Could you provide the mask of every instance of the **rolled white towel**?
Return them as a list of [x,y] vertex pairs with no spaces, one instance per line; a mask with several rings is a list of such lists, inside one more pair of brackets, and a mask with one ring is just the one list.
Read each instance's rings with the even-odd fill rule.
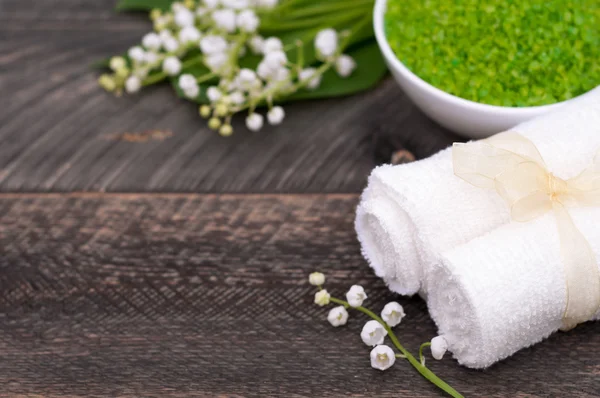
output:
[[[427,293],[426,275],[442,253],[509,222],[510,218],[506,204],[494,191],[477,188],[454,176],[450,148],[427,159],[409,164],[396,166],[386,165],[376,168],[371,175],[358,207],[355,225],[363,254],[377,275],[382,277],[393,292],[410,295],[420,292]],[[589,164],[600,145],[600,87],[580,99],[557,110],[511,129],[529,139],[537,146],[550,171],[562,178],[571,178]]]
[[[502,226],[486,235],[475,239],[442,255],[440,265],[433,267],[429,275],[428,307],[441,335],[447,340],[449,349],[460,364],[474,368],[485,368],[523,348],[539,342],[560,328],[567,300],[565,272],[555,214],[550,212],[543,216],[527,223],[515,222]],[[575,224],[588,241],[597,259],[600,260],[600,208],[571,208],[569,211]],[[600,311],[593,318],[600,319]]]

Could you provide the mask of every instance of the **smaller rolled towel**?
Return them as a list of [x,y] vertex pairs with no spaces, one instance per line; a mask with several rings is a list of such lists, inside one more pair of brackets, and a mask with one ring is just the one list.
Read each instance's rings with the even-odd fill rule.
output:
[[[449,349],[460,364],[474,368],[485,368],[523,348],[539,342],[561,327],[567,298],[564,263],[561,254],[561,244],[554,214],[550,213],[527,223],[514,222],[503,226],[482,237],[477,238],[442,255],[440,265],[433,268],[429,275],[428,308],[441,334],[447,340]],[[600,259],[600,208],[573,208],[569,210],[575,225],[587,239],[597,260]],[[600,311],[591,318],[600,319]]]
[[[477,188],[454,176],[450,148],[424,160],[399,166],[384,165],[374,169],[358,206],[355,225],[363,254],[377,275],[383,279],[392,291],[408,295],[427,292],[428,274],[432,266],[437,263],[441,254],[509,222],[510,216],[505,203],[495,192]],[[580,99],[553,112],[517,126],[513,130],[532,141],[545,159],[550,171],[565,178],[571,178],[589,164],[600,144],[600,87]]]

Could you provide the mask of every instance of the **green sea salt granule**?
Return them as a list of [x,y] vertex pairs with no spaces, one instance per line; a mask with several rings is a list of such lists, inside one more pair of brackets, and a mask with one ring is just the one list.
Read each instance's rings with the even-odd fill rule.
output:
[[441,90],[469,100],[487,104],[517,107],[542,105],[563,101],[582,94],[600,85],[600,0],[388,0],[385,22],[386,36],[393,50],[404,65],[421,78]]

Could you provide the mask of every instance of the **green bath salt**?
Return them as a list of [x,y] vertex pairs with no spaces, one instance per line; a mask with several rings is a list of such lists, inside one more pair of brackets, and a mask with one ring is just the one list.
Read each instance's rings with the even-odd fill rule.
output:
[[563,101],[582,94],[600,85],[600,0],[388,0],[385,22],[386,37],[397,57],[417,76],[441,90],[466,99],[487,104],[516,107],[545,105]]

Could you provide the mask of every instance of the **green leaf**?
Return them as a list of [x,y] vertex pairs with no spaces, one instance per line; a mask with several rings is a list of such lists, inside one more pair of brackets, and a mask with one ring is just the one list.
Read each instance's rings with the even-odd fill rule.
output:
[[285,102],[299,100],[345,96],[365,90],[373,86],[377,83],[385,76],[387,69],[376,42],[371,40],[358,47],[350,50],[346,53],[352,56],[357,63],[357,67],[351,76],[347,78],[340,77],[334,70],[330,70],[324,74],[321,85],[316,90],[309,90],[303,89],[290,96],[283,99]]
[[153,9],[159,9],[165,11],[170,9],[171,5],[175,0],[122,0],[117,4],[116,9],[120,11],[150,11]]

